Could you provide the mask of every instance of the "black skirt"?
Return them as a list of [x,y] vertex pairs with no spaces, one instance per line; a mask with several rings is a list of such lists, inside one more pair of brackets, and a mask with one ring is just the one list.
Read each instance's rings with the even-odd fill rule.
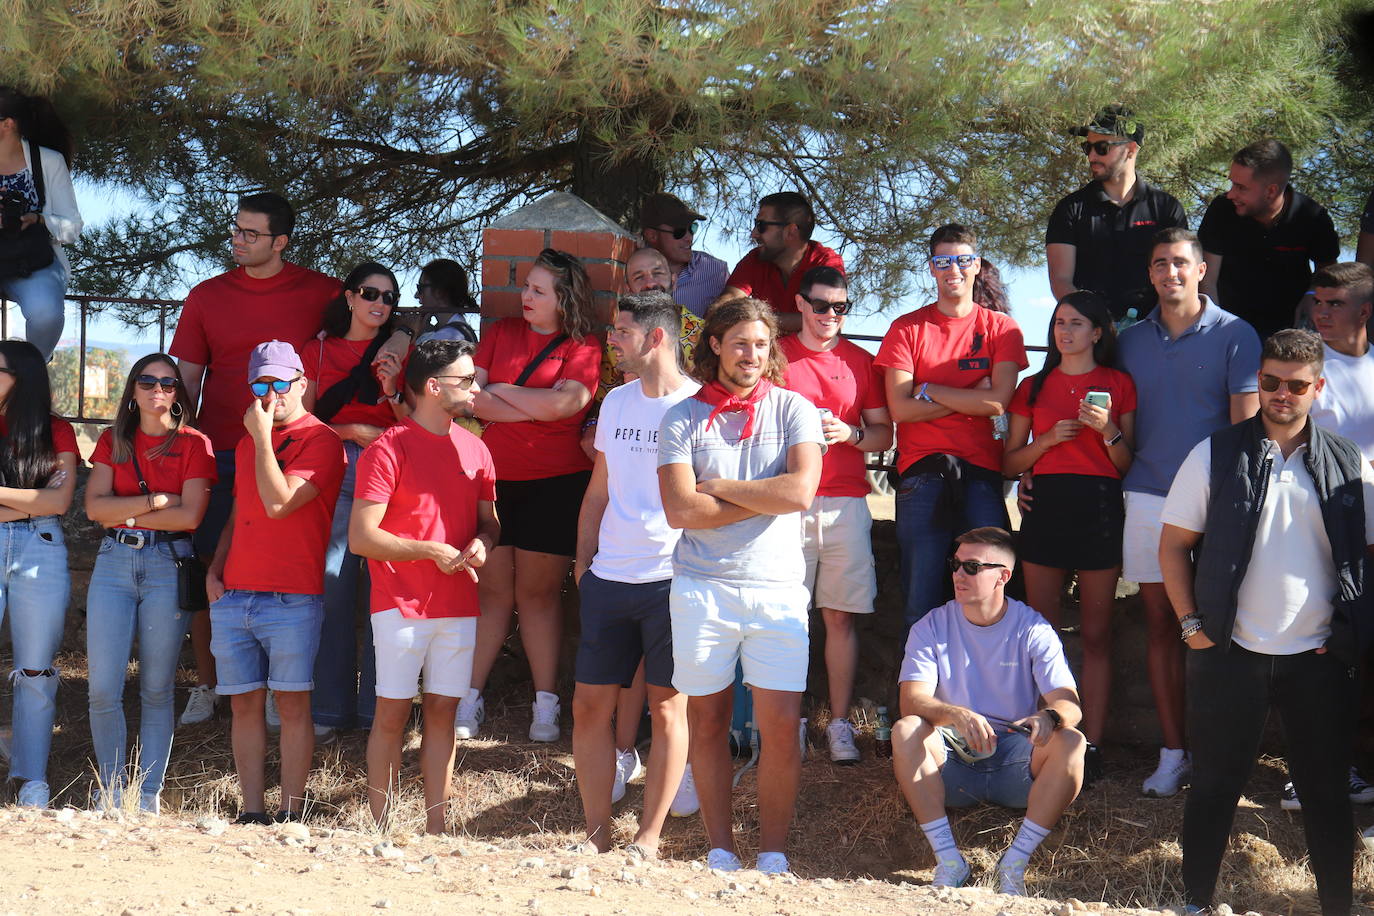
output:
[[1099,570],[1119,567],[1122,561],[1122,534],[1124,522],[1124,508],[1121,481],[1115,478],[1074,474],[1034,475],[1031,493],[1033,500],[1029,511],[1023,514],[1017,540],[1019,557],[1023,561],[1054,568],[1077,570]]

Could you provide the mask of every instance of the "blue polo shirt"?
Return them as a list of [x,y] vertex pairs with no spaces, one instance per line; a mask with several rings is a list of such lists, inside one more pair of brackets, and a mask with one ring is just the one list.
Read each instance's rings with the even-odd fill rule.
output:
[[1118,365],[1132,376],[1137,390],[1134,460],[1122,484],[1125,490],[1166,496],[1178,468],[1194,445],[1218,430],[1230,426],[1230,396],[1256,391],[1261,349],[1259,337],[1248,323],[1202,297],[1204,308],[1198,320],[1177,338],[1171,338],[1156,306],[1146,318],[1123,331],[1119,339]]

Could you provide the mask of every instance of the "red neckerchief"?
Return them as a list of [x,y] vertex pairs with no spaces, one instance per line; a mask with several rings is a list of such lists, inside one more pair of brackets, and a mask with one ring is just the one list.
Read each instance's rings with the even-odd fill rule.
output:
[[713,409],[707,420],[708,428],[718,415],[729,412],[744,412],[748,415],[739,441],[743,441],[752,435],[755,416],[755,407],[774,385],[762,377],[748,397],[742,399],[729,391],[717,380],[704,384],[693,397],[700,401],[712,405]]

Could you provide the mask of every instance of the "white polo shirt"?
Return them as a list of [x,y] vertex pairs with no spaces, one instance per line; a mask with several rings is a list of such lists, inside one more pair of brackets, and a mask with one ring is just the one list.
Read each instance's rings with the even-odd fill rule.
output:
[[[1273,461],[1250,560],[1239,589],[1232,639],[1249,651],[1269,655],[1291,655],[1322,647],[1330,636],[1331,600],[1338,588],[1330,543],[1323,524],[1317,491],[1304,462],[1307,445],[1298,446],[1285,461],[1275,442],[1264,440]],[[1174,479],[1162,512],[1162,523],[1205,534],[1207,509],[1210,498],[1210,470],[1211,438],[1199,442],[1187,456]],[[1367,462],[1361,463],[1367,544],[1374,529],[1374,470]]]

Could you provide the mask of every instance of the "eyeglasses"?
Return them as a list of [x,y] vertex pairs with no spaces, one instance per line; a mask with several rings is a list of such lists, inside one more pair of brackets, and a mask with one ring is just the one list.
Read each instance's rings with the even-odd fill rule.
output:
[[352,291],[368,302],[375,302],[380,298],[383,303],[389,306],[394,306],[399,300],[399,294],[393,290],[380,290],[374,287],[366,286],[359,286]]
[[1293,379],[1282,379],[1274,375],[1262,374],[1259,380],[1259,387],[1266,392],[1276,392],[1281,385],[1286,386],[1291,394],[1300,396],[1306,393],[1312,384],[1311,380]]
[[1084,154],[1087,155],[1093,152],[1100,156],[1105,156],[1112,147],[1123,145],[1133,141],[1127,140],[1100,140],[1098,141],[1086,141],[1081,144],[1081,148]]
[[461,390],[469,390],[476,381],[477,377],[475,373],[470,375],[437,375],[432,377],[439,380],[457,379],[457,387]]
[[780,227],[784,227],[791,224],[784,221],[776,221],[757,219],[754,222],[754,232],[760,235],[767,231],[768,228],[773,226]]
[[814,314],[823,315],[833,310],[835,315],[843,317],[848,314],[853,307],[853,303],[847,300],[838,302],[832,302],[815,299],[802,293],[802,298],[809,304]]
[[134,379],[138,387],[145,391],[150,391],[159,386],[165,391],[175,391],[180,383],[178,379],[174,377],[158,377],[148,374],[141,374]]
[[240,239],[249,244],[255,244],[261,238],[265,236],[270,238],[283,234],[268,232],[260,232],[256,230],[243,228],[235,223],[231,225],[230,233],[232,238]]
[[959,560],[956,556],[948,559],[948,565],[951,572],[962,569],[964,573],[970,576],[976,576],[983,570],[992,568],[1001,569],[1009,568],[1004,564],[987,563],[971,560]]
[[957,255],[935,255],[930,257],[929,262],[935,270],[946,270],[953,266],[957,265],[959,269],[966,270],[979,260],[979,255],[967,254]]
[[695,221],[685,227],[670,227],[662,226],[656,227],[656,231],[667,233],[671,234],[672,238],[679,241],[688,235],[695,235],[698,225]]
[[270,391],[279,394],[285,394],[295,382],[299,381],[302,376],[298,376],[291,380],[273,380],[269,382],[262,382],[256,381],[250,383],[250,388],[255,397],[266,397]]

